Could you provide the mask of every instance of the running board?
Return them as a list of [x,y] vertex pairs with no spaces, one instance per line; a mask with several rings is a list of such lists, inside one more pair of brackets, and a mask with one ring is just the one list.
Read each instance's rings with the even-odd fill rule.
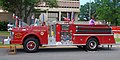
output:
[[82,45],[80,46],[85,45],[87,44],[63,44],[59,45],[55,44],[49,44],[51,45],[47,44],[49,45],[45,44],[41,46],[77,46],[80,45],[78,46]]

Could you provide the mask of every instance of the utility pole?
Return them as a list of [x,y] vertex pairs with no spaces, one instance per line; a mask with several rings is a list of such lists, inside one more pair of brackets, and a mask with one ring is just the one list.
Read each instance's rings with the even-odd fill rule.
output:
[[88,1],[90,1],[89,6],[89,19],[91,19],[91,0]]
[[[115,9],[117,9],[118,5],[118,1],[116,0],[115,3]],[[116,27],[118,24],[118,17],[115,18],[116,22]],[[119,13],[115,12],[117,16],[117,14]]]

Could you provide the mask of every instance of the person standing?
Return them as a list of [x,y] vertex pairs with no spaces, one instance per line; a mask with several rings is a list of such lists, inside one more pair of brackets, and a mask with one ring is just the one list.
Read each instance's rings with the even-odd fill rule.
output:
[[89,22],[90,25],[95,25],[95,20],[93,16],[92,18]]
[[33,14],[32,13],[30,24],[34,24],[35,19],[35,15]]

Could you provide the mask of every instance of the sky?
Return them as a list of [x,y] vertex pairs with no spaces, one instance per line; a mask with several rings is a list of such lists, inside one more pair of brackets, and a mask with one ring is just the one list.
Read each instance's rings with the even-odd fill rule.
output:
[[[90,0],[80,0],[80,5],[84,5],[86,2],[90,2]],[[95,0],[91,0],[91,2],[93,1]]]

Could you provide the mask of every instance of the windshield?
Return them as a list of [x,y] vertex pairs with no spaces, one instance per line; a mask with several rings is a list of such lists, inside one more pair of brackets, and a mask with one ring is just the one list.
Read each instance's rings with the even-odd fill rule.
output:
[[30,26],[28,24],[22,21],[22,27]]

